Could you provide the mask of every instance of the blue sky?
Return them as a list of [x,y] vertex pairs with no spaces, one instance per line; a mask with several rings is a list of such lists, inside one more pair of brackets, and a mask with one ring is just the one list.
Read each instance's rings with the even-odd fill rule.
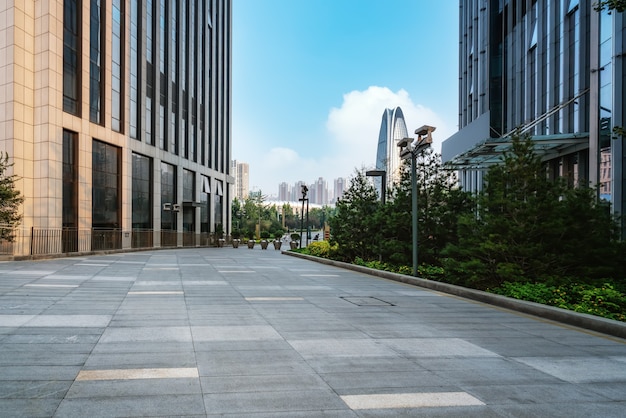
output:
[[409,133],[426,123],[438,127],[433,136],[435,149],[439,152],[441,142],[458,130],[458,0],[233,0],[233,111],[232,124],[233,158],[250,164],[250,187],[269,195],[277,194],[279,182],[293,184],[300,179],[309,184],[323,176],[331,188],[336,177],[351,177],[356,169],[373,167],[381,118],[385,108],[402,107]]

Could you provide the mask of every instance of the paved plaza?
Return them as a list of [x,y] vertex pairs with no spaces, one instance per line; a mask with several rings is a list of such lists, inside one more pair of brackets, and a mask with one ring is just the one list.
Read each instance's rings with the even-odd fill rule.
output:
[[249,249],[240,247],[166,250],[0,263],[0,417],[159,417],[164,416],[303,417],[623,417],[626,413],[626,341],[417,287],[286,255],[274,250]]

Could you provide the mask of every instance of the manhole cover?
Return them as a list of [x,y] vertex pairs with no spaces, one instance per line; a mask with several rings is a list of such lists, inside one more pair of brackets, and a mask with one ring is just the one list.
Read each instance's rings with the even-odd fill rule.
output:
[[393,304],[385,301],[374,297],[340,297],[343,299],[348,302],[349,302],[358,306],[396,306]]

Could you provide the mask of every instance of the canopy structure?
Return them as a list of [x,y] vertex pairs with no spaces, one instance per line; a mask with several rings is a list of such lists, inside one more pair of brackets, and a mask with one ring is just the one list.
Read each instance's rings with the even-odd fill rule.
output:
[[[501,164],[503,154],[511,149],[511,136],[497,138],[488,138],[478,143],[468,150],[458,155],[448,162],[448,165],[456,169],[484,169],[494,164]],[[534,136],[531,137],[534,147],[534,151],[539,155],[542,160],[549,160],[564,155],[589,148],[589,133],[583,132],[581,133],[557,134],[552,135]]]

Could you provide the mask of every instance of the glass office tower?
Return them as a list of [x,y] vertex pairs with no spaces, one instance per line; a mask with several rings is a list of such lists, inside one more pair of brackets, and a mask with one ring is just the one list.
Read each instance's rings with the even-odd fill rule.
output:
[[509,143],[511,133],[517,130],[531,135],[537,152],[545,160],[551,176],[565,178],[573,186],[587,184],[599,187],[599,197],[610,203],[616,214],[623,214],[625,207],[623,163],[625,157],[622,139],[612,140],[612,128],[626,125],[623,103],[624,76],[623,63],[626,34],[623,13],[593,10],[594,2],[575,0],[460,0],[459,94],[459,131],[442,143],[442,159],[453,164],[459,169],[461,183],[467,190],[480,190],[483,172],[492,164],[496,164]]

